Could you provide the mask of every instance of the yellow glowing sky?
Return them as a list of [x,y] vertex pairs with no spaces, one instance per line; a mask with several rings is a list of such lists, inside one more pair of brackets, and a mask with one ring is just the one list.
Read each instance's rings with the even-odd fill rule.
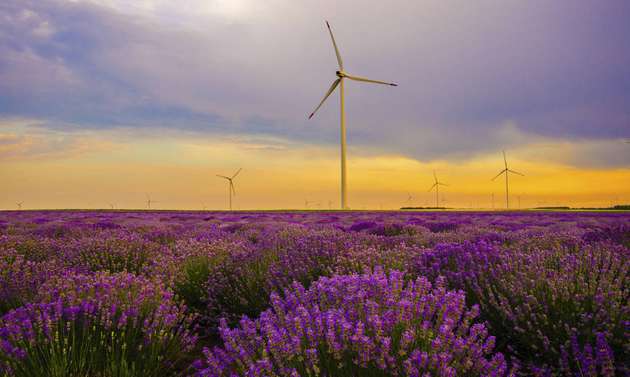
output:
[[[18,202],[24,202],[24,209],[51,208],[108,208],[112,203],[118,208],[144,208],[147,193],[156,201],[155,209],[225,209],[227,205],[227,184],[215,174],[230,175],[240,167],[244,170],[236,180],[235,209],[304,208],[306,199],[312,209],[338,207],[339,173],[338,148],[292,143],[285,140],[264,138],[218,137],[161,133],[157,136],[135,131],[84,132],[67,134],[29,128],[13,120],[11,131],[0,134],[0,176],[2,181],[0,208],[13,210]],[[503,166],[500,150],[461,160],[420,161],[392,154],[366,153],[358,146],[351,146],[348,160],[350,203],[352,208],[390,209],[408,205],[425,206],[435,204],[434,194],[426,191],[432,184],[432,171],[436,170],[440,180],[448,184],[441,192],[445,207],[490,208],[493,192],[497,209],[504,205],[504,180],[489,181]],[[507,152],[510,164],[514,170],[525,173],[525,177],[513,176],[510,181],[512,205],[517,208],[519,195],[522,208],[545,205],[602,206],[630,201],[630,168],[582,168],[560,163],[551,163],[541,156],[553,151],[555,157],[575,152],[577,147],[566,143],[547,142],[539,145],[534,143]]]

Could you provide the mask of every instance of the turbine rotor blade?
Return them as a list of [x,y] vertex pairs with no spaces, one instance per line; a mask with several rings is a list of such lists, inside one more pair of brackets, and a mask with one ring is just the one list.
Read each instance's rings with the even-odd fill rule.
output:
[[508,169],[507,164],[506,155],[504,150],[503,153],[505,167],[506,171]]
[[438,185],[446,186],[450,186],[449,185],[444,183],[438,182]]
[[493,178],[490,180],[493,181],[504,173],[507,172],[507,169],[505,169],[503,170]]
[[432,191],[433,188],[437,186],[437,183],[435,183],[435,184],[431,186],[431,187],[428,191],[428,192]]
[[508,169],[508,172],[523,176],[524,176],[524,174],[514,171],[510,169]]
[[235,187],[234,186],[231,180],[230,183],[230,187],[232,191],[233,194],[236,195]]
[[335,52],[340,70],[343,71],[343,62],[335,40],[330,26],[327,20],[326,23],[335,51]]
[[239,168],[237,172],[231,177],[233,179],[241,172],[242,168]]
[[357,81],[372,83],[387,85],[392,86],[398,86],[397,84],[393,83],[370,79],[356,76],[355,76],[348,75],[344,76],[352,80]]
[[334,81],[327,92],[322,100],[312,113],[309,115],[308,120],[309,118],[310,120],[323,104],[325,101],[335,89],[339,83],[341,79],[339,77],[338,79]]
[[437,183],[438,182],[436,172],[435,174],[435,169],[433,172],[435,182]]
[[217,175],[215,176],[230,180],[232,178],[225,176],[221,175]]

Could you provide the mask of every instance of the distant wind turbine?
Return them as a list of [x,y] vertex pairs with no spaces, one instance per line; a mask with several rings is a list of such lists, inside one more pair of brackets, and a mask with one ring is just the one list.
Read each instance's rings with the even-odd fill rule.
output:
[[413,200],[413,196],[409,193],[406,194],[408,194],[407,201],[408,204],[412,204]]
[[22,210],[22,206],[23,202],[20,202],[16,203],[16,204],[18,208],[18,210]]
[[232,195],[236,195],[235,188],[233,181],[237,175],[241,172],[242,168],[239,168],[233,176],[229,177],[221,175],[216,176],[225,179],[229,182],[228,190],[229,194],[229,206],[230,212],[232,209]]
[[115,205],[111,203],[109,205],[111,210],[114,210],[115,209]]
[[428,191],[430,192],[431,191],[435,188],[436,194],[436,208],[439,207],[439,186],[448,186],[447,184],[440,182],[439,181],[435,172],[436,171],[433,171],[434,179],[434,183]]
[[340,97],[340,114],[341,134],[340,138],[341,148],[341,209],[348,209],[347,195],[346,162],[346,134],[345,117],[344,94],[344,79],[346,78],[357,81],[380,84],[392,86],[397,86],[397,84],[354,76],[347,74],[344,70],[343,62],[338,48],[329,24],[326,20],[326,25],[330,35],[337,59],[339,67],[339,69],[336,73],[337,78],[332,84],[322,100],[308,118],[311,119],[318,110],[335,89],[339,85]]
[[495,176],[492,180],[493,181],[497,178],[503,174],[505,174],[506,199],[506,209],[509,209],[509,186],[508,181],[509,173],[516,174],[522,176],[524,176],[524,174],[514,171],[508,168],[507,160],[506,158],[505,151],[503,151],[503,154],[505,167],[500,173]]
[[151,209],[151,205],[152,203],[154,204],[159,202],[152,200],[149,194],[145,194],[147,199],[146,202],[148,210],[149,209]]

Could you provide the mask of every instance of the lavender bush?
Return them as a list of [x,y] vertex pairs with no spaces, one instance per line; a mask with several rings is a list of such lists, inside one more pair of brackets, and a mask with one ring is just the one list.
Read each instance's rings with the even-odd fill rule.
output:
[[173,301],[173,294],[161,286],[146,279],[125,273],[117,274],[99,273],[95,275],[71,274],[52,280],[43,288],[36,303],[32,303],[11,311],[0,318],[0,371],[9,376],[142,376],[173,375],[182,367],[179,363],[184,359],[185,353],[193,347],[196,338],[186,330],[190,320],[183,309]]
[[17,308],[33,300],[40,286],[51,276],[60,269],[54,262],[40,261],[33,261],[28,259],[22,254],[13,249],[4,249],[0,247],[0,315],[5,313],[11,309]]
[[483,319],[487,320],[490,330],[497,335],[499,349],[519,360],[532,374],[544,376],[552,374],[613,376],[615,367],[619,374],[628,374],[627,358],[630,350],[627,340],[630,321],[630,289],[628,284],[630,267],[630,250],[608,243],[584,244],[577,248],[560,245],[550,249],[527,248],[502,248],[484,243],[455,245],[442,245],[418,258],[415,272],[430,277],[441,273],[446,276],[451,286],[465,289],[468,293],[469,302],[480,305]]
[[220,330],[225,345],[212,350],[204,349],[205,359],[196,363],[198,376],[270,375],[289,376],[301,375],[350,376],[364,375],[379,376],[407,375],[412,376],[438,375],[443,376],[468,375],[501,376],[508,371],[501,353],[493,354],[494,337],[489,336],[485,326],[475,321],[479,308],[466,309],[464,294],[460,291],[448,291],[439,280],[434,288],[424,277],[405,284],[403,273],[393,271],[388,275],[379,270],[371,274],[357,275],[340,275],[329,278],[321,278],[308,289],[297,283],[284,292],[284,299],[274,293],[271,298],[273,307],[254,320],[244,317],[237,328],[231,330],[223,320]]
[[[299,227],[289,226],[277,231],[267,233],[262,237],[254,237],[257,241],[248,247],[241,243],[233,243],[230,251],[216,254],[213,258],[213,266],[207,282],[209,315],[217,319],[223,315],[233,324],[241,315],[256,316],[269,306],[269,295],[275,291],[281,291],[295,280],[307,286],[319,277],[331,274],[334,266],[334,259],[350,246],[344,233],[333,230],[312,231]],[[247,233],[252,240],[251,233]]]
[[106,232],[99,232],[96,236],[79,238],[68,243],[65,250],[70,263],[78,267],[82,267],[90,271],[129,272],[140,274],[150,272],[152,265],[162,250],[159,244],[144,239],[137,234],[121,232],[114,233]]

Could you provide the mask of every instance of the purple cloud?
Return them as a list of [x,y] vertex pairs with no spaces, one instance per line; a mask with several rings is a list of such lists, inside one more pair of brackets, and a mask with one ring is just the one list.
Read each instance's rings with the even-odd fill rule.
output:
[[352,146],[404,154],[420,159],[435,158],[453,154],[468,155],[519,142],[501,136],[500,131],[508,121],[529,135],[574,140],[630,137],[630,46],[624,38],[630,34],[630,4],[625,1],[590,2],[556,1],[505,2],[501,1],[459,2],[398,2],[386,5],[377,1],[361,2],[361,12],[357,13],[356,4],[325,2],[299,6],[289,1],[276,3],[259,14],[229,23],[219,15],[206,14],[186,27],[189,15],[178,15],[177,22],[88,3],[7,0],[0,7],[0,115],[43,119],[50,127],[70,129],[126,127],[158,127],[216,133],[269,135],[314,143],[334,144],[338,137],[338,106],[333,96],[313,122],[305,119],[332,80],[336,61],[322,22],[326,15],[335,14],[331,21],[349,72],[401,83],[397,89],[352,83],[347,86],[349,139]]

